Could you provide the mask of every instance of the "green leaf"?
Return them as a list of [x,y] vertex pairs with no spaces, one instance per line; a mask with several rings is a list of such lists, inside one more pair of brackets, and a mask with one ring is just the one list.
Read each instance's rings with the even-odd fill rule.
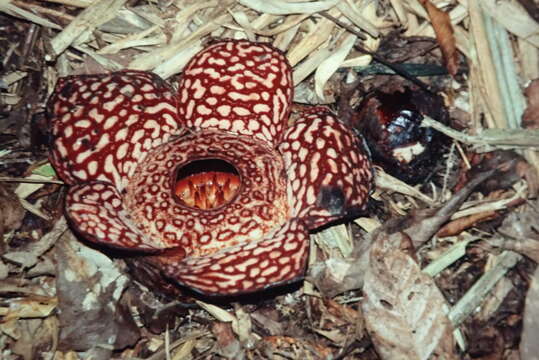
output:
[[47,163],[33,170],[32,173],[33,174],[49,177],[55,177],[56,175],[56,173],[54,169],[50,163]]

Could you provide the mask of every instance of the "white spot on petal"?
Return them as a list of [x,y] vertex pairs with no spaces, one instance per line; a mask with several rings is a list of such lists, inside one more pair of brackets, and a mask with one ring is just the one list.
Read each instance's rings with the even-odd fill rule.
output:
[[231,110],[231,107],[228,105],[222,105],[217,108],[217,111],[220,115],[225,117],[229,115]]

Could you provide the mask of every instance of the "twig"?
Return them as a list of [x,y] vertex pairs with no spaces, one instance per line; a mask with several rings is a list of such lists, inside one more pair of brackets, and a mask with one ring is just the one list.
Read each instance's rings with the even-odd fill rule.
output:
[[[427,84],[418,79],[406,71],[403,70],[394,64],[387,61],[379,56],[373,52],[368,50],[361,46],[357,44],[353,46],[359,51],[365,54],[369,55],[377,62],[387,67],[393,71],[397,74],[419,86],[422,89],[430,93],[434,94],[434,93]],[[324,17],[335,23],[355,35],[359,38],[363,40],[365,39],[365,35],[354,29],[333,16],[324,11],[318,13]]]
[[22,178],[12,177],[0,177],[0,182],[7,182],[28,183],[44,183],[42,184],[48,183],[64,185],[64,182],[59,180],[39,179]]
[[421,125],[423,127],[430,127],[456,140],[469,145],[492,146],[502,148],[539,148],[539,130],[521,129],[483,129],[479,135],[472,135],[466,134],[451,128],[425,115]]
[[481,277],[456,304],[450,311],[448,316],[454,326],[456,327],[460,325],[464,319],[477,309],[485,299],[486,294],[491,291],[494,286],[505,274],[511,268],[521,259],[521,255],[511,251],[505,251],[500,255],[498,257],[498,261],[494,267],[485,273]]
[[366,36],[362,33],[352,28],[352,27],[336,18],[325,11],[321,11],[323,12],[319,12],[319,14],[331,21],[342,27],[348,31],[355,35],[360,39],[363,40],[367,40]]

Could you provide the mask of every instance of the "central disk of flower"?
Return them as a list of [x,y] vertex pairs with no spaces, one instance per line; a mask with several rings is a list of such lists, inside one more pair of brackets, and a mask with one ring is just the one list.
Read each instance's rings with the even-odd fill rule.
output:
[[123,200],[128,213],[126,214],[151,241],[163,247],[180,246],[187,256],[206,256],[220,250],[249,242],[261,241],[266,235],[286,222],[289,210],[284,163],[281,155],[269,144],[247,135],[230,134],[226,132],[207,129],[189,134],[163,145],[151,152],[137,167],[126,189]]
[[228,162],[218,159],[205,159],[192,162],[178,169],[175,188],[175,193],[179,200],[188,206],[206,210],[220,207],[234,198],[240,186],[240,178],[237,170]]

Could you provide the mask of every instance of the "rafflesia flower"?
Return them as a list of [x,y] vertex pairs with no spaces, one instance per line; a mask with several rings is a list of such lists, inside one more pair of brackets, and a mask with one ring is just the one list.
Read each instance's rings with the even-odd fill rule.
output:
[[59,175],[70,186],[66,201],[66,213],[73,227],[87,240],[110,247],[145,254],[148,262],[157,267],[166,279],[206,294],[230,295],[255,291],[301,278],[305,272],[309,230],[357,213],[363,206],[368,195],[372,177],[369,161],[357,136],[326,109],[316,108],[306,112],[292,126],[288,126],[293,89],[290,66],[281,52],[267,44],[228,40],[213,43],[194,57],[185,67],[177,92],[155,74],[138,71],[123,71],[110,74],[71,76],[59,80],[50,102],[50,113],[53,141],[51,160]]

